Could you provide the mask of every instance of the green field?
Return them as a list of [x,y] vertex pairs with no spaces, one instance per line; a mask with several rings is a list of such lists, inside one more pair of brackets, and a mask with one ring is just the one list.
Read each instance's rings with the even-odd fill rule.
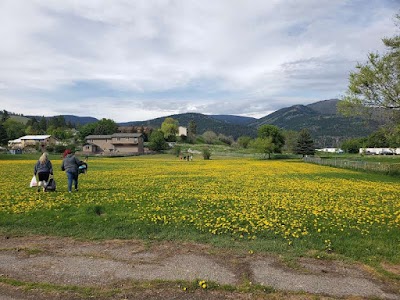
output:
[[303,163],[299,160],[257,160],[253,158],[237,158],[219,157],[206,161],[196,156],[192,162],[182,161],[170,155],[158,155],[124,158],[89,158],[89,173],[80,176],[80,191],[68,194],[66,175],[60,170],[61,160],[58,156],[52,157],[57,183],[57,193],[39,193],[29,186],[36,158],[29,156],[2,156],[0,162],[0,233],[10,235],[38,234],[68,236],[86,239],[128,239],[196,241],[239,250],[278,253],[288,257],[308,256],[322,258],[350,259],[376,266],[383,262],[394,264],[400,264],[400,178],[333,168]]

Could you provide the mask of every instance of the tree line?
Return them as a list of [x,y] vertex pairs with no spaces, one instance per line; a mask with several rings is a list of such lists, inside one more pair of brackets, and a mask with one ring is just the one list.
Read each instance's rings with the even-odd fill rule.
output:
[[[253,138],[249,136],[241,136],[235,141],[230,135],[229,137],[221,134],[217,134],[212,131],[207,131],[200,135],[197,135],[197,125],[192,119],[187,126],[187,135],[178,136],[179,122],[171,117],[167,117],[164,121],[159,129],[153,131],[150,136],[148,145],[151,150],[158,151],[167,149],[169,147],[168,143],[178,142],[204,144],[222,144],[230,146],[234,146],[244,148],[250,148],[266,157],[271,158],[271,154],[280,153],[284,150],[285,145],[287,146],[286,150],[296,154],[309,155],[314,154],[315,149],[313,140],[308,130],[304,129],[299,132],[287,132],[273,125],[263,125],[258,128],[257,137]],[[286,144],[286,140],[291,142]],[[179,151],[175,154],[179,155]]]

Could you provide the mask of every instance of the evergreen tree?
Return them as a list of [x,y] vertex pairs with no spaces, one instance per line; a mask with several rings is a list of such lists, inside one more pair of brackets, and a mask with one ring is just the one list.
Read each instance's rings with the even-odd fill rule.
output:
[[197,125],[195,121],[193,120],[191,120],[188,125],[188,138],[190,143],[193,143],[195,140],[197,132]]
[[5,122],[8,118],[10,118],[9,114],[7,110],[3,110],[1,120],[1,122]]
[[302,154],[303,156],[308,155],[312,155],[315,153],[315,149],[314,142],[308,129],[302,129],[300,132],[298,137],[296,146],[295,151],[296,154]]
[[7,131],[6,130],[2,124],[0,122],[0,145],[6,145],[8,141]]
[[47,129],[47,121],[45,117],[43,116],[42,116],[39,122],[39,128],[41,133],[44,134],[46,133]]

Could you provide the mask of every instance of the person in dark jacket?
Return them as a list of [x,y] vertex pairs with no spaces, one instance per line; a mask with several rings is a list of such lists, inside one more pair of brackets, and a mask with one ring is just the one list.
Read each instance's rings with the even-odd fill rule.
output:
[[78,177],[79,173],[78,171],[79,167],[82,163],[68,148],[64,153],[64,158],[62,163],[61,170],[66,172],[68,180],[68,192],[70,192],[71,194],[72,189],[72,185],[74,182],[75,191],[78,191]]
[[39,159],[35,165],[34,169],[34,173],[35,177],[37,174],[38,178],[38,193],[40,190],[40,186],[44,187],[43,188],[43,191],[45,191],[45,186],[49,179],[50,174],[53,174],[53,169],[52,164],[48,157],[48,153],[44,152]]

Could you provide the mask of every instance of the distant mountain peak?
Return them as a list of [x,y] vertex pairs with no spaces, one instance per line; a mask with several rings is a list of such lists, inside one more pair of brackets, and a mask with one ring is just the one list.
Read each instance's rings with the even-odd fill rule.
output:
[[336,115],[337,113],[337,105],[340,100],[338,99],[328,99],[330,100],[325,100],[319,101],[308,105],[306,106],[318,112],[319,113],[326,115],[328,114],[331,115]]

